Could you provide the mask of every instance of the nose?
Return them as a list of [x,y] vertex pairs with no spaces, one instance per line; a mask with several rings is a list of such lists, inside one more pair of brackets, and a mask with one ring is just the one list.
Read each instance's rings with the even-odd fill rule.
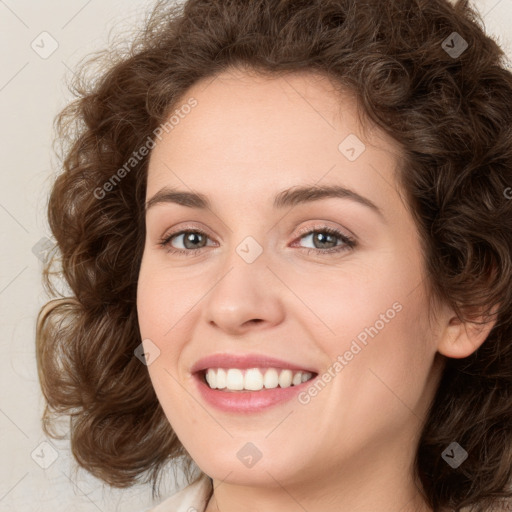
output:
[[222,272],[209,293],[205,297],[203,305],[205,319],[212,326],[232,335],[242,334],[249,329],[275,327],[283,321],[285,314],[283,299],[285,288],[268,265],[268,261],[264,251],[254,261],[246,259],[234,250],[226,260]]

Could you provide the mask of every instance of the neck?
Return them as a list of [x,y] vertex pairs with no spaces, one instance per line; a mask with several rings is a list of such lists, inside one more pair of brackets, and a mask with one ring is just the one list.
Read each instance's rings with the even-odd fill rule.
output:
[[238,512],[242,510],[249,512],[302,512],[306,511],[339,512],[366,512],[370,510],[382,512],[434,512],[423,500],[418,484],[407,478],[398,471],[393,472],[379,465],[374,466],[373,471],[362,472],[358,471],[349,472],[343,471],[331,476],[325,475],[312,477],[304,481],[279,481],[266,472],[267,482],[258,481],[258,485],[237,484],[213,479],[213,493],[204,512]]

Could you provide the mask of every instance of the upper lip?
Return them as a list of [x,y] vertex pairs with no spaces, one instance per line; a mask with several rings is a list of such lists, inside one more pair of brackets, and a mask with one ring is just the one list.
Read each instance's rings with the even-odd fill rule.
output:
[[198,360],[191,368],[191,373],[199,372],[211,368],[236,368],[240,369],[259,368],[263,368],[270,367],[282,369],[288,369],[296,371],[304,370],[313,373],[318,373],[306,365],[297,364],[262,354],[237,354],[219,353],[209,355]]

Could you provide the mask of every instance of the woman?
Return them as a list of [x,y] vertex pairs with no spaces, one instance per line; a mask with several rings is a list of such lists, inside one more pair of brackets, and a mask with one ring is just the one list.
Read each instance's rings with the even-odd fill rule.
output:
[[168,462],[187,470],[190,486],[159,504],[155,511],[311,510],[419,511],[498,510],[511,495],[512,449],[512,203],[506,192],[512,183],[512,74],[505,68],[503,50],[483,32],[478,16],[464,0],[453,6],[445,0],[340,0],[294,1],[190,0],[181,6],[158,4],[129,53],[109,62],[94,85],[77,84],[79,98],[58,117],[62,137],[68,137],[63,172],[56,181],[49,201],[49,221],[62,256],[62,272],[72,296],[52,301],[39,313],[37,339],[39,375],[48,406],[43,421],[49,436],[55,415],[71,414],[71,447],[79,464],[111,485],[122,487],[151,479],[154,492]]

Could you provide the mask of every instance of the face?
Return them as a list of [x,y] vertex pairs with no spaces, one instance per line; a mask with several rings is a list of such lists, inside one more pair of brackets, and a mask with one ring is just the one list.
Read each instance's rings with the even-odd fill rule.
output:
[[[413,455],[421,423],[437,385],[435,367],[436,339],[429,325],[422,256],[416,227],[397,191],[395,172],[401,156],[396,143],[376,128],[365,133],[359,127],[355,101],[348,95],[335,94],[327,79],[311,73],[271,79],[232,70],[193,86],[183,99],[195,98],[198,104],[156,143],[150,158],[147,185],[146,238],[138,285],[139,325],[146,352],[150,355],[148,369],[156,394],[173,429],[198,466],[211,477],[245,485],[266,485],[274,480],[287,484],[332,479],[357,467],[358,476],[389,464],[406,467]],[[210,389],[203,376],[208,367],[221,386],[236,388],[242,383],[252,390]],[[296,193],[302,187],[331,188],[331,193]],[[178,193],[199,194],[206,203]]]

